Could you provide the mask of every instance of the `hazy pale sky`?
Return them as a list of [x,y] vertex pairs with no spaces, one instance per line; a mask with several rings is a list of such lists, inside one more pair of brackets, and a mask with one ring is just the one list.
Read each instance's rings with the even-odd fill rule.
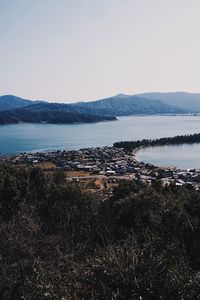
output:
[[200,92],[200,0],[194,0],[0,0],[0,95],[7,94],[12,94],[31,99],[46,99],[52,101],[70,102],[80,100],[93,100],[121,93],[131,94],[150,91],[183,91]]

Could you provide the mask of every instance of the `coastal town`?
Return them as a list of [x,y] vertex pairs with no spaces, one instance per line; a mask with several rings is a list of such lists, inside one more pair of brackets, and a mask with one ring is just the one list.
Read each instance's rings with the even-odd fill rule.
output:
[[181,170],[170,166],[163,167],[155,166],[151,164],[138,161],[136,158],[136,151],[130,152],[127,151],[122,148],[110,147],[97,147],[95,148],[88,148],[77,150],[61,150],[50,152],[23,153],[12,155],[0,155],[0,164],[6,164],[28,166],[39,167],[49,174],[50,174],[59,170],[63,170],[67,181],[70,181],[78,183],[83,187],[94,192],[99,191],[105,191],[112,193],[113,186],[115,186],[121,180],[134,180],[149,184],[151,184],[159,180],[163,186],[167,186],[171,184],[178,186],[182,186],[184,185],[192,189],[200,190],[200,169],[195,169]]

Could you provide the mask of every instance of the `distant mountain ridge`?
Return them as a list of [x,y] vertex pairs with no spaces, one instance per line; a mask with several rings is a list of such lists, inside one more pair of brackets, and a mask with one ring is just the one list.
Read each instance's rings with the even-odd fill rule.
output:
[[73,108],[74,108],[80,112],[84,112],[102,114],[106,114],[120,116],[127,116],[141,114],[160,114],[183,113],[187,112],[182,108],[177,107],[164,103],[161,101],[152,99],[150,100],[140,97],[133,95],[131,96],[120,94],[113,97],[105,98],[107,99],[98,100],[90,102],[81,102],[72,104]]
[[152,99],[162,101],[163,103],[185,109],[189,112],[194,113],[199,113],[200,111],[200,93],[196,93],[178,92],[168,92],[164,93],[156,92],[152,92],[150,93],[146,93],[134,95],[136,96],[150,100]]
[[4,96],[0,96],[0,111],[11,110],[13,109],[25,107],[34,103],[39,103],[42,101],[33,101],[22,98],[12,95],[2,95]]
[[81,122],[91,122],[109,120],[116,119],[115,116],[145,115],[164,114],[172,114],[193,113],[200,112],[200,94],[178,92],[176,93],[148,93],[133,95],[119,94],[115,96],[99,100],[89,102],[65,103],[50,103],[46,101],[33,101],[10,95],[0,96],[0,123],[3,124],[7,123],[28,122],[66,123]]

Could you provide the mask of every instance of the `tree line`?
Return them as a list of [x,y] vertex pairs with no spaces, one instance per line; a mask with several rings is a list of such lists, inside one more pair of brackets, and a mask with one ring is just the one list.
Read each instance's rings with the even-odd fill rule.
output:
[[172,137],[166,137],[155,139],[145,139],[133,141],[123,141],[114,143],[113,146],[119,148],[123,148],[129,151],[131,151],[137,148],[142,147],[156,146],[173,145],[187,144],[200,143],[200,133],[195,133],[197,134],[181,135],[180,135]]

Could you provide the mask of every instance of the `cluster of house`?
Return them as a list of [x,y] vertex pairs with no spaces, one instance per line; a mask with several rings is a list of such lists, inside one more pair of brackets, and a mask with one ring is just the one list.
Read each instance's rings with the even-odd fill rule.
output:
[[178,185],[186,185],[197,190],[200,190],[200,170],[180,170],[173,167],[159,167],[146,163],[137,161],[134,153],[129,153],[122,148],[106,147],[97,147],[95,148],[89,148],[77,150],[67,150],[51,152],[27,153],[22,153],[17,155],[7,156],[0,156],[0,163],[4,163],[28,165],[43,165],[48,164],[46,170],[51,171],[62,169],[65,171],[76,171],[87,172],[91,176],[103,176],[116,178],[118,177],[126,179],[126,175],[136,180],[151,184],[156,181],[160,180],[164,186],[172,184]]

